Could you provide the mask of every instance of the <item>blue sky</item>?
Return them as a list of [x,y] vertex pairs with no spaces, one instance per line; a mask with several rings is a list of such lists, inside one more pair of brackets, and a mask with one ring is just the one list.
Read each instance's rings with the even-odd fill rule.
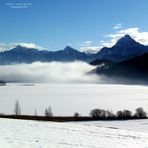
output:
[[[107,43],[112,43],[119,38],[119,35],[115,37],[109,36],[107,35],[125,34],[121,31],[129,29],[137,28],[137,33],[147,33],[148,29],[148,16],[147,18],[148,10],[148,0],[84,0],[1,0],[0,5],[0,44],[19,43],[33,43],[41,46],[51,50],[56,50],[63,49],[67,44],[77,49],[85,47],[101,47]],[[14,8],[12,7],[19,3],[23,4],[21,6],[27,5],[27,8]],[[141,34],[138,36],[129,32],[134,37],[138,39]]]

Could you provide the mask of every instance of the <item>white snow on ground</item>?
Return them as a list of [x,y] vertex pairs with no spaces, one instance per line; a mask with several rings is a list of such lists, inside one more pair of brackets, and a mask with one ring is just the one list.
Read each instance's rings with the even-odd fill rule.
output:
[[89,121],[85,122],[70,122],[73,123],[83,125],[90,126],[103,127],[117,129],[121,129],[128,130],[137,131],[144,132],[148,133],[148,119],[144,119],[142,120],[126,120],[120,121],[122,120],[118,121],[119,120],[113,121],[91,121],[87,122]]
[[88,125],[69,123],[42,122],[32,121],[19,120],[7,119],[0,119],[0,148],[133,148],[148,148],[148,133],[131,131],[126,130],[114,129],[99,127]]
[[127,109],[130,110],[134,113],[136,108],[141,107],[148,113],[148,86],[124,85],[119,85],[97,84],[35,84],[31,85],[12,83],[14,84],[7,84],[7,86],[0,87],[0,113],[12,114],[15,102],[18,99],[20,103],[22,114],[28,114],[33,115],[36,108],[38,115],[43,115],[46,107],[51,106],[54,115],[61,116],[73,115],[76,111],[82,115],[88,115],[92,109],[98,108],[107,110],[112,111],[115,113],[117,112],[115,111]]

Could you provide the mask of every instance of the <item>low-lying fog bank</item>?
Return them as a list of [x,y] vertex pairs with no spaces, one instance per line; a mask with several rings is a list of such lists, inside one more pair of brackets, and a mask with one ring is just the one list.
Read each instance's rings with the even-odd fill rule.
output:
[[2,80],[8,82],[17,82],[36,83],[44,83],[42,82],[49,83],[93,83],[97,83],[100,81],[99,76],[95,75],[96,74],[91,75],[87,75],[88,72],[95,68],[94,66],[90,65],[87,63],[79,61],[74,61],[76,62],[51,62],[47,63],[37,62],[30,64],[22,64],[10,65],[0,66],[0,80]]
[[128,85],[135,84],[148,85],[147,81],[143,81],[139,79],[131,79],[123,77],[117,77],[101,75],[97,74],[94,72],[96,67],[89,64],[85,62],[79,61],[75,61],[73,62],[35,62],[31,64],[20,64],[6,65],[0,66],[0,80],[12,83],[12,82],[19,83],[79,83],[100,84],[126,84]]

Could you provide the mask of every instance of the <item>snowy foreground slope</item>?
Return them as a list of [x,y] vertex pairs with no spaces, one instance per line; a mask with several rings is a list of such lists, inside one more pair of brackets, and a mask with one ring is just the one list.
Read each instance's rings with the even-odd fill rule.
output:
[[66,123],[44,122],[28,121],[22,120],[4,119],[0,119],[0,148],[132,148],[130,147],[137,148],[148,148],[148,133],[132,131],[116,129],[106,128],[80,124],[70,123]]
[[125,120],[121,121],[117,120],[113,121],[96,121],[80,122],[70,122],[73,123],[83,125],[89,126],[90,124],[90,126],[103,127],[107,128],[120,129],[135,131],[143,132],[148,133],[148,119],[143,119],[139,120],[140,119],[136,120]]

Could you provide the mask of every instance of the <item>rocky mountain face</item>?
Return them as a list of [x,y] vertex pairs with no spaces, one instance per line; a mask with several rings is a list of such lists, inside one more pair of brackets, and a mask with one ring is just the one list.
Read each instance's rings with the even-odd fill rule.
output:
[[58,61],[71,61],[80,60],[85,61],[87,62],[92,60],[94,58],[89,58],[92,57],[86,54],[87,53],[80,52],[68,46],[63,50],[55,51],[54,52],[45,50],[44,51],[40,51],[36,49],[23,47],[22,46],[18,46],[8,51],[2,52],[0,52],[0,63],[1,65],[6,64],[26,63],[31,63],[37,61],[43,62]]
[[117,62],[129,59],[140,55],[144,53],[148,52],[148,47],[141,44],[137,42],[128,35],[125,35],[125,36],[118,40],[116,44],[110,48],[105,47],[100,50],[99,55],[99,59],[106,59],[108,60]]

